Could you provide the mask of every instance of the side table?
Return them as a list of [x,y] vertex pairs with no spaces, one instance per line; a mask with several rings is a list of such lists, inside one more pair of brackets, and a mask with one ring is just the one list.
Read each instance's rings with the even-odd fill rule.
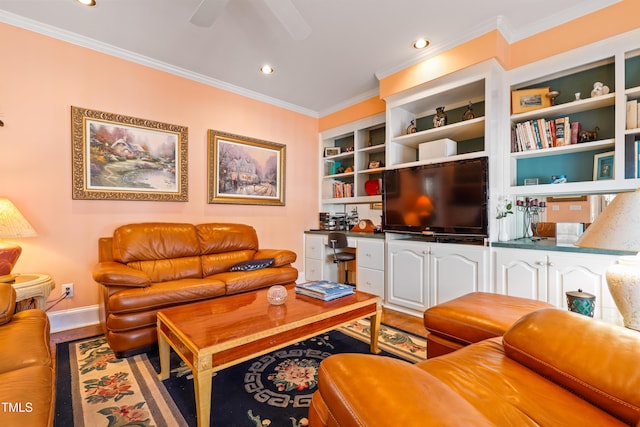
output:
[[55,287],[55,283],[50,275],[37,273],[29,273],[27,274],[16,274],[15,280],[12,284],[16,292],[16,311],[21,311],[32,308],[45,309],[46,302],[51,292]]

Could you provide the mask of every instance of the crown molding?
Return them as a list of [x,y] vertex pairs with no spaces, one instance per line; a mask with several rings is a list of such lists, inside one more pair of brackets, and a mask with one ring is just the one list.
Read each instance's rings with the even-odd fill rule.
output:
[[249,98],[315,118],[319,118],[318,112],[290,103],[244,88],[216,79],[159,61],[97,40],[51,26],[4,11],[0,11],[0,22],[15,26],[79,46],[162,71]]
[[328,115],[339,111],[379,95],[379,87],[355,96],[342,102],[319,112],[319,117],[323,117]]

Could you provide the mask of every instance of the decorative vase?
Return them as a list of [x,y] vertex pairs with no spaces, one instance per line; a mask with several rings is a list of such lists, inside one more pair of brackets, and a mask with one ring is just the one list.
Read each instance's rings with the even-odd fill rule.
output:
[[609,289],[612,297],[623,318],[624,326],[628,328],[640,331],[640,264],[637,256],[623,256],[619,258],[618,263],[610,266],[607,271],[606,276]]
[[498,240],[502,242],[507,241],[509,240],[509,236],[507,231],[507,227],[505,225],[503,220],[498,220],[499,227]]

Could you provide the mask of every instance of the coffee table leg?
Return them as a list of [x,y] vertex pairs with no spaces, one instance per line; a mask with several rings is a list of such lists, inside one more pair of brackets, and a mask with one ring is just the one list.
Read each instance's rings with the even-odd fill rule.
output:
[[370,341],[370,352],[376,354],[382,352],[378,348],[378,340],[380,328],[382,313],[379,306],[376,313],[370,317],[370,334],[371,332]]
[[170,346],[166,339],[162,333],[158,331],[158,344],[160,363],[160,372],[157,377],[161,380],[165,380],[169,378],[170,374]]
[[196,404],[197,425],[200,427],[208,427],[210,424],[211,398],[212,386],[212,372],[210,371],[198,372],[199,373],[194,372],[194,385]]

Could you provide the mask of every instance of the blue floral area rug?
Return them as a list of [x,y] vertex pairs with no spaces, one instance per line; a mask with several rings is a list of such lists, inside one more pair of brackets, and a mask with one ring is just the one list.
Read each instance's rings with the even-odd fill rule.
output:
[[[196,426],[193,378],[189,369],[172,350],[171,354],[171,377],[164,381],[159,381],[156,376],[160,369],[157,351],[118,360],[107,345],[104,336],[74,342],[58,344],[56,352],[57,385],[55,426],[119,427],[126,426]],[[236,365],[218,372],[213,377],[211,413],[211,427],[301,427],[307,425],[308,408],[312,395],[317,390],[317,373],[321,360],[333,354],[352,352],[369,354],[369,323],[364,320]],[[423,360],[426,356],[424,339],[383,325],[378,339],[384,356],[399,357],[412,361]]]

